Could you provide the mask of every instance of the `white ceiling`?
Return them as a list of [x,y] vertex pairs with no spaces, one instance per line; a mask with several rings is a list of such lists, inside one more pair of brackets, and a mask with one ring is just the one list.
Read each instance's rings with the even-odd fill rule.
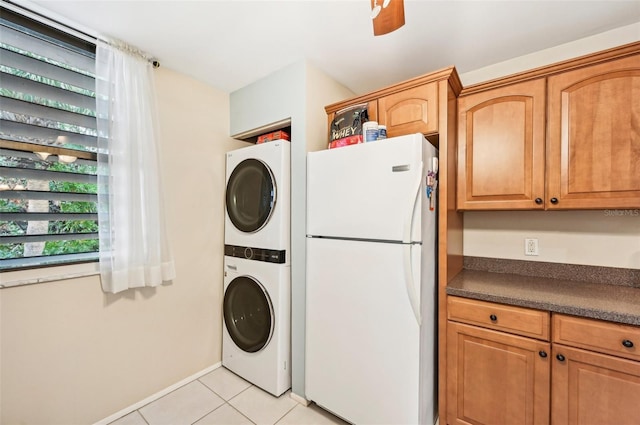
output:
[[453,64],[461,73],[640,21],[640,1],[459,1],[405,0],[406,25],[393,33],[378,37],[373,37],[369,0],[291,1],[201,0],[197,1],[31,0],[31,4],[42,8],[91,32],[121,39],[157,57],[163,66],[187,74],[226,92],[232,92],[293,62],[306,59],[358,94],[367,92]]

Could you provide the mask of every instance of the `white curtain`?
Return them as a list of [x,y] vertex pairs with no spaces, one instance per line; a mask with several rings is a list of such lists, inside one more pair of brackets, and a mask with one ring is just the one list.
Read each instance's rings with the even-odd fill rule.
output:
[[96,83],[98,141],[98,203],[100,254],[100,269],[103,291],[115,293],[131,288],[157,285],[175,278],[175,270],[167,239],[159,168],[157,120],[152,66],[145,54],[120,42],[97,40]]

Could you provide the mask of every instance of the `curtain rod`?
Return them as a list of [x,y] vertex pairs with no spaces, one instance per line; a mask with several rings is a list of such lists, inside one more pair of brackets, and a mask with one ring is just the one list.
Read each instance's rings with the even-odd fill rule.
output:
[[[24,0],[14,1],[16,0],[1,0],[1,5],[8,9],[44,24],[48,25],[88,42],[95,44],[98,39],[106,42],[110,42],[101,36],[88,33],[92,30],[81,30],[76,26],[72,26],[64,22],[59,18],[54,19],[46,14],[50,12],[43,8],[28,1]],[[155,69],[160,67],[160,62],[155,58],[152,57],[147,59]]]

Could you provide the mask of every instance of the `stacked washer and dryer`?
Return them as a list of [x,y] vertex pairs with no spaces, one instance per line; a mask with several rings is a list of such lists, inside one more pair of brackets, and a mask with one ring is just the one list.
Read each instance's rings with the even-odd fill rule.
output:
[[288,141],[279,140],[227,152],[226,158],[226,196],[223,325],[223,366],[255,385],[276,396],[282,395],[291,386],[290,304],[290,145]]

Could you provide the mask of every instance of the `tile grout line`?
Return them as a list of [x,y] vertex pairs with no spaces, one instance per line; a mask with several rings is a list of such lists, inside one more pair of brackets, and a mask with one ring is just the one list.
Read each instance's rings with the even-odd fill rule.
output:
[[299,405],[297,403],[289,409],[285,414],[274,422],[274,425],[276,425],[281,421]]
[[[249,386],[238,393],[232,397],[228,400],[226,401],[229,402],[248,390],[253,387],[256,387],[252,384],[249,385]],[[256,388],[258,388],[257,386]]]
[[203,382],[199,378],[195,379],[200,383],[206,388],[222,400],[223,400],[223,404],[210,411],[199,418],[190,425],[196,424],[197,422],[201,420],[205,417],[218,410],[223,406],[227,405],[236,411],[241,415],[251,422],[251,423],[255,425],[255,422],[252,421],[241,412],[234,407],[234,406],[229,403],[229,401],[248,389],[254,385],[250,385],[239,393],[235,395],[228,400],[225,400],[223,396],[215,391]]
[[227,403],[231,408],[238,412],[238,413],[244,417],[250,422],[255,425],[256,425],[256,422],[253,421],[239,410],[229,403]]
[[[164,389],[159,391],[156,393],[113,414],[94,423],[93,425],[108,425],[136,411],[141,415],[147,424],[150,424],[148,422],[140,410],[156,401],[197,380],[201,377],[206,375],[222,367],[221,363],[218,363],[204,369]],[[170,391],[164,393],[165,389],[175,387]],[[177,384],[182,384],[178,386]]]
[[199,421],[203,419],[205,417],[214,412],[226,404],[226,400],[225,402],[223,398],[224,403],[220,405],[212,410],[206,413],[202,416],[198,418],[193,422],[192,421],[191,425],[195,424]]
[[[196,382],[196,381],[208,390],[221,399],[224,403],[216,408],[210,411],[200,418],[197,419],[194,423],[216,410],[223,405],[227,403],[226,400],[202,382],[199,378],[196,378],[165,394],[161,397],[152,401],[151,401],[132,412],[138,412],[143,419],[147,425],[151,425],[144,415],[140,410],[158,401],[163,399],[173,393],[187,386]],[[116,419],[116,421],[127,415],[128,414]]]
[[253,421],[242,412],[230,403],[229,402],[240,395],[241,394],[245,392],[254,386],[255,385],[251,384],[249,386],[232,397],[227,401],[225,402],[230,406],[249,421],[250,422],[255,425],[257,423]]
[[145,415],[142,415],[141,411],[140,414],[147,425],[151,425],[149,421],[143,416]]
[[[253,421],[242,412],[230,403],[228,402],[230,401],[252,388],[256,388],[259,390],[265,392],[262,389],[252,384],[232,397],[227,401],[228,404],[246,418],[253,424],[257,423]],[[279,422],[293,410],[297,407],[299,403],[296,403],[272,424],[275,425]],[[280,397],[275,397],[278,398]]]
[[[143,420],[147,425],[151,425],[150,424],[148,421],[139,409],[138,409],[133,412],[137,412]],[[126,414],[125,416],[127,416]]]
[[[183,385],[174,389],[161,397],[146,404],[135,410],[137,411],[143,419],[147,425],[151,425],[144,415],[140,410],[158,401],[163,399],[173,393],[197,381],[200,384],[213,393],[225,402],[220,406],[218,408],[225,404],[226,402],[225,400],[203,383],[197,378]],[[212,410],[197,420],[203,419],[203,417],[216,410],[217,408]]]
[[[227,400],[203,382],[201,381],[202,375],[176,388],[157,399],[149,402],[130,412],[129,414],[136,412],[143,420],[146,425],[151,425],[141,410],[159,400],[163,399],[176,391],[196,382],[201,385],[223,401],[223,403],[217,407],[209,411],[190,424],[193,425],[207,416],[226,405],[228,406],[252,424],[255,425],[257,424],[245,414],[229,402],[254,387],[260,390],[262,390],[249,382],[247,387],[231,397]],[[272,424],[275,425],[279,423],[298,406],[298,402],[290,408]],[[128,414],[116,419],[116,421],[128,415]]]

